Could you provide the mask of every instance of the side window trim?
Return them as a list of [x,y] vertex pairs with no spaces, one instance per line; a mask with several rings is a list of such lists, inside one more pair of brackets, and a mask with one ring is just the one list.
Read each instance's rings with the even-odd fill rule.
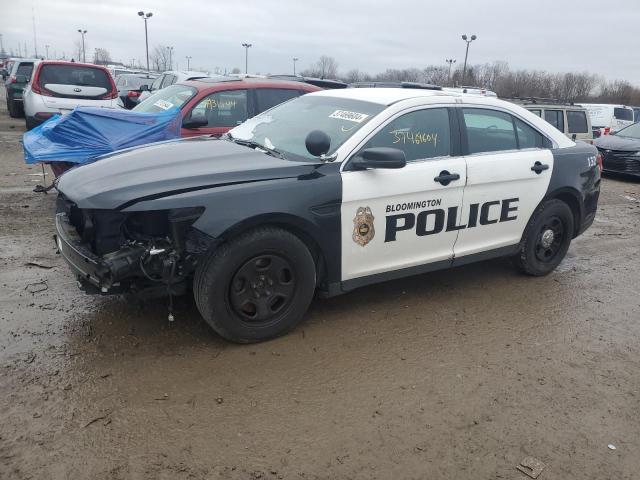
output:
[[[444,109],[448,110],[450,134],[450,150],[451,154],[447,156],[432,157],[423,159],[414,160],[407,163],[421,163],[446,158],[453,158],[462,156],[462,147],[460,144],[460,129],[457,119],[451,120],[455,115],[455,108],[448,104],[434,104],[426,106],[409,107],[396,113],[381,124],[379,125],[364,138],[345,156],[345,160],[341,162],[341,171],[349,171],[349,165],[352,159],[361,151],[363,146],[389,124],[403,115],[417,111],[438,108]],[[455,122],[456,130],[452,130],[452,122]]]

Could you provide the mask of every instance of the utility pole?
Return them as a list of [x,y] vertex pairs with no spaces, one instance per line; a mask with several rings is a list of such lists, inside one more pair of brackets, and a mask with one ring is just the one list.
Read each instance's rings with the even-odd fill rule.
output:
[[165,48],[167,48],[169,59],[169,66],[168,70],[172,70],[173,69],[172,54],[174,47],[172,46],[168,46]]
[[33,30],[34,44],[34,48],[35,58],[37,58],[38,57],[37,46],[36,27],[35,20],[35,15],[33,5],[32,8],[32,20]]
[[191,70],[190,69],[190,61],[192,57],[191,56],[187,56],[185,57],[187,61],[187,71]]
[[249,43],[243,43],[242,45],[245,49],[245,74],[248,74],[248,49],[253,45]]
[[461,86],[464,86],[465,82],[466,74],[467,60],[468,56],[469,46],[471,42],[477,39],[477,35],[471,35],[470,39],[468,39],[467,35],[463,33],[462,38],[466,43],[466,49],[464,65],[463,70]]
[[452,64],[456,62],[456,60],[454,59],[446,59],[446,64],[447,62],[449,66],[448,69],[448,73],[447,84],[450,84],[450,81]]
[[46,54],[46,58],[48,61],[49,57],[49,49],[50,45],[45,45]]
[[144,20],[145,28],[145,38],[146,52],[146,56],[147,72],[151,71],[150,70],[149,65],[149,58],[148,37],[147,20],[153,15],[151,11],[145,14],[145,12],[139,10],[138,15]]
[[86,59],[85,42],[85,35],[87,32],[87,30],[78,29],[78,31],[81,35],[82,39],[82,62],[85,63],[86,63]]
[[293,60],[293,74],[295,77],[296,73],[296,62],[300,59],[296,57],[294,57]]

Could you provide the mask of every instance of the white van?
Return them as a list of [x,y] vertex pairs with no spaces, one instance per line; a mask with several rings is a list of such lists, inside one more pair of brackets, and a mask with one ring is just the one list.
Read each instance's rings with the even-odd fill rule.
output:
[[605,135],[616,132],[634,123],[634,112],[632,108],[624,105],[604,104],[595,104],[583,103],[582,106],[586,108],[590,116],[592,128],[596,132],[596,136]]

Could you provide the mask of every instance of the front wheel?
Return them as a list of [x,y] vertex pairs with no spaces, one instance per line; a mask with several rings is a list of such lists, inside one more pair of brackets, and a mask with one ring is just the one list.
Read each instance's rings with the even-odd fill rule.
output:
[[545,202],[534,212],[526,228],[520,247],[520,253],[513,259],[520,270],[529,275],[538,276],[546,275],[555,269],[564,258],[570,245],[574,229],[574,219],[571,209],[564,201],[553,199]]
[[223,338],[238,343],[258,342],[279,336],[294,328],[302,319],[312,299],[316,283],[315,263],[309,250],[299,238],[285,230],[273,227],[261,227],[238,236],[209,254],[197,268],[194,279],[194,293],[196,304],[205,321]]

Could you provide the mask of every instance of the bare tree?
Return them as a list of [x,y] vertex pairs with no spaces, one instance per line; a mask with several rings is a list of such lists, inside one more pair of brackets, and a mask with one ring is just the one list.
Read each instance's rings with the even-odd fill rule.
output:
[[96,48],[94,54],[94,59],[93,63],[99,65],[106,65],[111,63],[112,61],[110,54],[107,49],[101,48]]
[[338,63],[333,57],[322,55],[317,62],[307,69],[300,73],[304,76],[323,78],[337,78],[338,74]]
[[151,67],[152,68],[157,71],[164,71],[168,69],[170,58],[169,50],[165,46],[161,45],[156,45],[150,54],[149,58]]
[[[72,55],[77,62],[84,62],[83,47],[82,40],[77,38],[74,42],[74,47]],[[87,39],[85,35],[84,46],[85,52],[90,50],[89,44]]]

